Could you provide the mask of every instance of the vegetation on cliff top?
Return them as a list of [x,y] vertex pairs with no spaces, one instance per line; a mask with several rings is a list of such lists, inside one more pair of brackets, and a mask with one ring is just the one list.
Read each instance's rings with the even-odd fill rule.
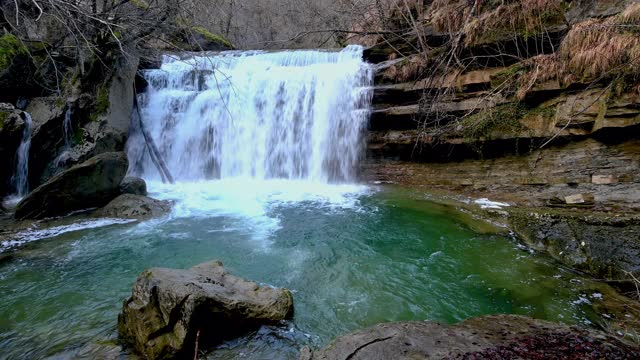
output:
[[[549,108],[536,109],[545,99],[544,91],[563,91],[570,89],[601,89],[604,94],[613,88],[618,93],[640,94],[640,3],[633,1],[617,2],[604,10],[583,2],[556,0],[515,0],[495,1],[437,0],[430,2],[399,0],[384,0],[382,8],[372,11],[367,22],[357,24],[353,29],[364,33],[354,35],[352,41],[369,45],[377,44],[373,53],[381,60],[398,60],[380,75],[384,82],[403,82],[420,80],[420,87],[423,91],[417,118],[424,138],[449,134],[454,129],[463,127],[466,138],[484,137],[493,127],[510,124],[513,131],[530,113],[516,110],[524,108],[546,113]],[[475,82],[476,90],[466,91],[456,85],[460,76],[477,69],[480,73],[490,68],[497,70],[482,76],[490,76],[490,84]],[[558,131],[562,129],[592,104],[586,103],[581,106],[572,106],[571,114],[565,114]],[[444,112],[438,104],[449,104],[455,111]],[[472,99],[477,99],[476,105],[471,105]]]

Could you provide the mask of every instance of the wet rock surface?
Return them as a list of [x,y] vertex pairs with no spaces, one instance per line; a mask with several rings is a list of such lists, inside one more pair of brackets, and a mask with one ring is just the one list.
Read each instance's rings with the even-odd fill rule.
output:
[[171,210],[172,203],[168,201],[158,200],[141,195],[128,194],[124,194],[117,197],[102,208],[92,214],[97,217],[134,219],[142,220],[159,217],[168,214]]
[[600,332],[543,321],[515,315],[492,315],[473,318],[456,325],[443,325],[433,322],[406,322],[381,324],[337,338],[324,349],[314,352],[307,349],[302,351],[301,359],[307,360],[406,359],[605,359],[636,359],[640,354],[640,348]]
[[610,279],[621,280],[628,278],[627,273],[640,274],[640,216],[578,211],[579,210],[531,209],[509,209],[509,222],[512,228],[523,242],[534,249],[545,251],[558,260],[572,267],[593,275],[601,279]]
[[24,129],[26,124],[23,117],[24,115],[22,111],[14,109],[12,105],[3,103],[0,106],[0,166],[3,170],[0,173],[0,199],[12,191],[10,181],[16,167],[16,153],[22,140]]
[[120,184],[120,190],[122,194],[127,194],[140,195],[147,196],[147,188],[146,183],[143,179],[135,177],[125,177]]
[[37,188],[18,203],[15,213],[15,218],[20,220],[25,219],[38,219],[66,215],[74,211],[103,206],[120,194],[119,185],[127,172],[128,162],[125,154],[121,152],[113,152],[98,155],[57,175]]
[[293,299],[291,293],[286,289],[263,286],[227,273],[221,262],[215,261],[198,265],[188,270],[154,268],[144,271],[138,278],[134,285],[131,297],[124,302],[122,311],[118,320],[118,331],[121,339],[138,353],[150,359],[193,358],[197,341],[200,348],[234,336],[263,324],[272,324],[290,318],[293,314]]

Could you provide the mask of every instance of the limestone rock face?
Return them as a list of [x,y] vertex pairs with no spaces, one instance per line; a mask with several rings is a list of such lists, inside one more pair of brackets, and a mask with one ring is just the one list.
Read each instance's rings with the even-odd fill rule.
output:
[[105,152],[118,152],[124,150],[129,129],[130,116],[133,108],[133,85],[138,64],[138,58],[134,56],[126,59],[121,58],[115,59],[114,71],[104,82],[97,93],[85,90],[81,85],[81,80],[70,88],[70,94],[61,102],[57,96],[31,98],[26,110],[32,115],[34,125],[29,162],[29,181],[33,188],[38,186],[64,170]]
[[101,209],[97,210],[93,216],[112,218],[121,218],[143,220],[162,216],[170,212],[171,208],[171,202],[153,199],[142,195],[128,194],[123,194],[114,199]]
[[201,348],[208,343],[215,342],[262,324],[277,322],[291,317],[293,313],[293,299],[291,293],[285,289],[259,285],[232,275],[225,271],[221,262],[214,261],[195,266],[188,270],[154,268],[144,271],[138,278],[133,288],[131,297],[124,302],[122,311],[118,320],[118,331],[121,338],[138,353],[149,359],[193,358],[196,340]]
[[2,170],[0,173],[0,199],[10,191],[10,179],[14,172],[16,165],[15,163],[16,153],[21,143],[25,126],[25,121],[23,117],[22,111],[13,109],[13,106],[6,104],[0,104],[0,167]]
[[98,155],[57,175],[37,188],[27,196],[17,205],[15,216],[18,220],[30,218],[35,219],[66,215],[74,211],[103,206],[120,194],[119,186],[126,173],[128,166],[126,155],[122,152],[113,152]]
[[329,346],[315,353],[303,349],[301,359],[305,360],[412,359],[520,359],[565,358],[569,356],[576,358],[595,359],[602,358],[633,359],[640,356],[640,349],[603,333],[548,322],[515,315],[493,315],[474,318],[453,326],[441,325],[434,322],[422,321],[381,324],[337,338]]
[[146,183],[143,179],[135,177],[125,177],[120,184],[120,190],[122,194],[129,194],[147,196],[147,188]]
[[616,214],[592,212],[586,214],[578,211],[568,210],[509,209],[509,222],[512,228],[523,242],[534,249],[546,252],[559,261],[581,271],[591,274],[597,278],[622,280],[628,279],[627,272],[637,275],[640,274],[640,216],[629,214],[622,216]]

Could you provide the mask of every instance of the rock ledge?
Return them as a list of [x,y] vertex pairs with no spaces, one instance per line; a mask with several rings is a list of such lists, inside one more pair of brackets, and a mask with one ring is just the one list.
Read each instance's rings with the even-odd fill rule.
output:
[[325,348],[314,353],[307,348],[302,351],[301,360],[411,359],[562,359],[566,358],[581,359],[640,359],[640,348],[603,333],[514,315],[492,315],[473,318],[456,325],[442,325],[434,322],[422,321],[381,324],[337,338]]

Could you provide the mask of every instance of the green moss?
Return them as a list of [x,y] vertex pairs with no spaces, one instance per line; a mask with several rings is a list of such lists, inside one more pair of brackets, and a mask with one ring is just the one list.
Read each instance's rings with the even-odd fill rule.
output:
[[110,105],[109,98],[109,90],[107,86],[103,85],[98,89],[95,104],[94,112],[90,116],[90,121],[97,121],[99,116],[107,112]]
[[465,118],[461,121],[463,137],[470,139],[478,139],[482,137],[489,137],[493,131],[500,131],[508,133],[516,133],[523,129],[520,120],[531,112],[521,103],[509,103],[484,110]]
[[13,35],[8,33],[0,37],[0,71],[1,71],[9,67],[16,56],[19,55],[27,54],[27,50],[25,46]]
[[105,339],[103,340],[97,340],[95,343],[95,344],[103,346],[117,346],[119,345],[117,340],[115,339]]
[[72,136],[72,142],[75,144],[80,144],[84,142],[84,129],[80,128],[77,128],[74,132]]
[[151,7],[150,6],[145,0],[130,0],[130,3],[136,7],[142,10],[147,10]]
[[558,108],[555,106],[550,106],[548,107],[537,107],[528,111],[527,116],[539,115],[546,119],[550,119],[554,117]]
[[4,123],[9,116],[9,114],[8,112],[0,111],[0,130],[2,130]]
[[98,113],[102,113],[106,112],[109,106],[109,94],[108,89],[104,86],[99,89],[96,100],[96,110]]
[[226,47],[233,49],[234,47],[228,40],[218,35],[212,33],[203,27],[199,26],[195,26],[190,29],[195,32],[201,35],[207,39],[209,41],[220,44]]

